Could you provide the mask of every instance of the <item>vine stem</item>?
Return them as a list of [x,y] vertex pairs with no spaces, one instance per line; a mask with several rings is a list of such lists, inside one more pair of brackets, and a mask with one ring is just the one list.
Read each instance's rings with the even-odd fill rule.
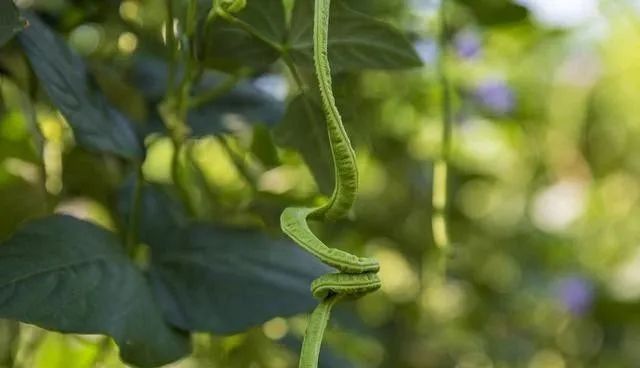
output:
[[309,325],[305,333],[305,338],[301,350],[301,355],[299,364],[299,368],[316,368],[318,363],[321,349],[321,343],[323,340],[325,331],[328,324],[333,306],[340,300],[341,296],[337,295],[333,295],[322,300],[312,313],[309,319],[308,325]]
[[441,94],[442,118],[441,147],[440,155],[434,164],[433,181],[432,206],[433,211],[432,220],[432,230],[434,243],[440,252],[438,264],[438,268],[442,278],[446,278],[447,258],[451,248],[448,227],[448,179],[449,163],[451,152],[452,129],[453,123],[451,86],[448,75],[447,60],[448,41],[447,0],[441,0],[439,11],[439,48],[438,71]]
[[[160,113],[171,138],[174,150],[171,162],[171,173],[174,184],[191,213],[195,213],[189,192],[185,186],[180,174],[180,159],[182,155],[184,142],[188,133],[186,122],[189,105],[190,94],[194,79],[199,73],[194,68],[194,57],[191,46],[196,27],[198,0],[189,0],[184,23],[184,34],[177,40],[173,27],[174,21],[173,0],[165,0],[167,18],[165,31],[168,48],[172,48],[169,70],[169,84],[167,88],[165,99],[160,107]],[[175,83],[178,58],[178,44],[182,52],[185,66],[183,75],[179,85],[175,88]]]

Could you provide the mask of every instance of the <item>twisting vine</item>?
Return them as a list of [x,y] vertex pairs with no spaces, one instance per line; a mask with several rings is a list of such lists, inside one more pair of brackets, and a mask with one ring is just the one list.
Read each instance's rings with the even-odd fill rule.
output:
[[315,70],[321,94],[322,102],[326,115],[328,132],[335,173],[335,186],[331,197],[327,203],[319,207],[312,208],[302,207],[289,207],[284,210],[281,217],[281,226],[284,232],[297,243],[324,263],[340,271],[324,275],[313,281],[311,288],[313,295],[320,300],[318,307],[313,311],[308,324],[303,343],[299,364],[299,368],[316,368],[323,337],[333,305],[345,298],[356,298],[376,290],[381,286],[377,273],[379,266],[378,260],[370,258],[362,258],[338,249],[328,247],[312,233],[307,222],[309,219],[322,220],[332,220],[345,216],[352,206],[357,192],[358,176],[355,154],[345,130],[333,95],[330,69],[328,57],[328,34],[330,7],[330,0],[315,0],[314,21],[314,58]]
[[447,211],[448,191],[448,168],[450,156],[451,146],[452,125],[453,121],[451,103],[451,89],[447,69],[447,37],[448,32],[447,13],[447,0],[441,0],[439,12],[440,23],[439,36],[439,51],[438,73],[440,78],[442,105],[442,128],[440,157],[436,161],[434,165],[432,205],[433,209],[432,222],[432,229],[435,245],[440,251],[439,270],[443,278],[446,274],[446,263],[450,250],[450,241],[448,231]]

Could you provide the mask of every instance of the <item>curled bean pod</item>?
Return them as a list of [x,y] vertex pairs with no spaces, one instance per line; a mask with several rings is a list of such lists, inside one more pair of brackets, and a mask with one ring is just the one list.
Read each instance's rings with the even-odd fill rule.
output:
[[378,261],[371,258],[362,258],[338,249],[328,247],[312,233],[308,224],[308,219],[323,220],[331,220],[346,216],[355,201],[358,184],[358,175],[355,154],[343,125],[333,94],[330,67],[328,57],[328,34],[330,7],[330,0],[315,0],[314,23],[314,59],[315,69],[327,122],[327,127],[336,180],[334,190],[328,202],[322,206],[313,208],[299,207],[286,207],[281,216],[281,229],[298,244],[326,264],[338,270],[338,273],[325,274],[313,281],[311,288],[313,295],[321,301],[312,314],[305,335],[299,364],[300,368],[317,368],[320,347],[333,305],[345,298],[357,298],[380,288],[381,284],[377,274],[379,267]]

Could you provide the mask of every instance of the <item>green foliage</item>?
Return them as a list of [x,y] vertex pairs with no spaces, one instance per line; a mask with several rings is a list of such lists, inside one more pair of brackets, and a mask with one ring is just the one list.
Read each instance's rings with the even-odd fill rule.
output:
[[[35,145],[35,156],[27,155],[29,162],[40,168],[36,177],[38,195],[43,197],[45,216],[37,220],[29,206],[5,232],[10,232],[23,219],[32,217],[0,246],[1,317],[33,324],[54,331],[78,334],[105,334],[116,340],[123,361],[143,367],[160,365],[183,358],[192,348],[189,333],[237,334],[278,316],[284,317],[311,310],[314,303],[309,288],[312,281],[329,270],[309,254],[274,234],[265,224],[274,224],[280,210],[298,199],[275,196],[266,202],[266,193],[256,193],[255,170],[279,167],[282,153],[273,142],[298,150],[308,162],[322,191],[332,188],[333,173],[325,122],[315,91],[299,83],[301,94],[286,107],[283,102],[258,89],[250,80],[255,73],[272,67],[281,58],[298,83],[312,65],[313,39],[308,25],[300,22],[313,16],[310,1],[298,1],[289,16],[282,0],[260,1],[221,2],[208,9],[206,2],[190,1],[182,5],[169,1],[164,8],[173,26],[162,30],[166,51],[142,32],[123,34],[117,39],[117,48],[138,47],[147,51],[136,53],[127,63],[112,57],[83,58],[99,34],[84,27],[85,34],[68,36],[75,50],[34,12],[24,12],[30,26],[18,36],[20,48],[12,48],[8,59],[0,58],[8,67],[9,95],[18,97]],[[329,14],[334,25],[327,42],[336,73],[366,69],[399,69],[422,65],[411,45],[396,28],[340,4]],[[239,174],[254,187],[252,197],[212,186],[206,170],[193,156],[197,139],[215,138]],[[151,159],[145,156],[160,136],[169,136],[173,149],[169,170],[170,182],[160,186],[146,178]],[[101,225],[50,212],[67,198],[77,194],[91,197],[103,211],[93,219]],[[20,16],[11,3],[3,2],[2,35],[3,45],[18,29]],[[50,102],[65,120],[43,116],[41,106]],[[252,131],[252,146],[229,144],[234,134],[238,139]],[[122,80],[95,73],[120,69],[128,71]],[[51,25],[60,30],[83,19],[64,18]],[[124,99],[118,104],[128,112],[136,111],[136,121],[114,107],[110,98]],[[112,90],[136,92],[130,103]],[[256,207],[237,207],[237,201],[256,201]],[[122,4],[119,14],[125,18],[132,3]],[[29,65],[10,58],[21,51]],[[39,85],[49,98],[42,100],[35,90]],[[255,155],[253,164],[238,148]],[[282,121],[273,138],[268,129]],[[332,93],[325,85],[322,94]],[[211,203],[201,202],[204,195]]]
[[[154,255],[150,270],[152,282],[157,289],[167,318],[175,325],[187,330],[211,332],[218,334],[231,334],[241,332],[253,326],[261,324],[276,316],[287,316],[311,309],[315,303],[309,292],[309,286],[313,278],[328,270],[319,263],[310,261],[307,254],[292,246],[290,242],[277,239],[257,231],[216,227],[194,224],[183,230],[183,236],[177,244]],[[192,288],[198,284],[205,284],[208,288]]]
[[0,47],[6,43],[17,33],[24,28],[24,21],[20,17],[18,11],[11,0],[2,0],[0,3]]
[[[618,1],[583,2],[579,12],[561,15],[571,5],[550,6],[544,1],[448,0],[448,21],[441,38],[437,1],[381,0],[333,0],[327,43],[335,99],[356,152],[360,187],[353,207],[333,222],[316,214],[306,226],[304,213],[289,215],[294,237],[308,245],[311,233],[330,247],[380,261],[381,290],[361,299],[338,303],[327,321],[334,291],[345,291],[343,280],[361,272],[343,252],[323,259],[354,275],[332,274],[310,284],[331,269],[283,236],[279,221],[284,208],[316,208],[329,201],[336,181],[325,113],[313,66],[313,0],[212,1],[208,0],[18,1],[19,13],[9,0],[0,0],[0,319],[0,367],[81,368],[137,366],[279,368],[296,366],[315,295],[326,299],[313,318],[315,337],[324,332],[319,368],[526,367],[634,367],[640,359],[636,347],[640,329],[640,289],[637,238],[640,214],[639,163],[640,71],[632,63],[640,57],[637,9],[631,3]],[[451,141],[447,182],[433,165],[442,161],[442,78],[446,75],[451,86]],[[449,254],[436,249],[433,236],[448,235]],[[432,191],[447,188],[444,206]],[[315,364],[316,338],[307,362]]]
[[[281,0],[268,0],[259,2],[249,2],[245,9],[234,16],[236,20],[215,23],[206,39],[204,61],[206,65],[224,70],[230,70],[229,66],[244,66],[258,69],[266,67],[280,56],[290,57],[299,67],[310,69],[313,65],[313,40],[311,19],[313,12],[312,0],[296,1],[288,29],[285,20],[285,10]],[[423,65],[408,41],[398,30],[386,23],[351,9],[344,2],[338,2],[331,12],[331,26],[329,36],[329,51],[333,72],[368,69],[399,69],[415,67]],[[221,44],[226,45],[222,47],[214,47]]]
[[144,277],[127,257],[115,235],[96,226],[67,216],[54,216],[32,222],[17,233],[0,248],[0,302],[0,316],[38,325],[51,330],[89,334],[107,334],[113,337],[121,347],[121,355],[124,360],[143,367],[157,366],[180,358],[189,352],[188,337],[166,323]]
[[[411,45],[407,40],[398,30],[386,23],[366,15],[350,9],[345,2],[336,2],[331,9],[328,45],[328,51],[333,74],[348,71],[356,71],[366,69],[399,69],[419,67],[422,63]],[[291,16],[292,20],[286,47],[294,61],[300,66],[306,68],[313,68],[313,29],[309,16],[313,11],[313,1],[303,0],[296,2]]]
[[101,152],[107,152],[131,159],[141,159],[144,155],[142,146],[131,123],[119,112],[109,105],[105,98],[96,87],[81,58],[67,47],[64,41],[51,32],[36,16],[27,16],[30,26],[18,36],[29,61],[52,101],[65,116],[72,127],[77,142],[87,148]]
[[[212,71],[205,71],[192,92],[198,97],[193,98],[192,106],[188,113],[187,120],[191,136],[196,138],[231,132],[230,117],[241,118],[243,122],[250,124],[263,123],[271,127],[280,121],[284,113],[282,103],[248,82],[239,82],[237,77]],[[149,103],[160,103],[169,83],[167,79],[168,69],[167,65],[160,60],[149,56],[140,56],[134,62],[129,75],[131,82],[140,88]],[[160,117],[153,113],[148,124],[148,132],[160,132],[164,130]]]

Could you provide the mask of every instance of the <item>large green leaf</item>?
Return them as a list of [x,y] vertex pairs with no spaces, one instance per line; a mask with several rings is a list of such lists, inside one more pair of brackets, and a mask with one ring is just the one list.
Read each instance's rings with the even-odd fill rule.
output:
[[75,53],[35,15],[27,15],[30,26],[17,37],[35,72],[51,100],[67,119],[73,130],[77,142],[88,149],[115,154],[125,158],[140,159],[144,154],[144,148],[131,123],[119,112],[110,106],[89,75],[87,68],[81,57]]
[[158,296],[170,321],[181,328],[192,330],[228,334],[239,332],[278,316],[284,316],[310,311],[316,303],[310,293],[309,288],[311,280],[330,270],[290,241],[274,238],[260,231],[235,229],[195,224],[184,230],[184,238],[172,249],[154,253],[150,274]]
[[[290,241],[272,237],[258,230],[245,230],[202,224],[189,224],[183,208],[167,193],[157,186],[145,185],[142,193],[141,218],[139,232],[142,240],[150,246],[152,258],[149,274],[157,296],[171,322],[183,329],[224,334],[239,332],[275,317],[305,312],[313,308],[315,302],[310,293],[309,287],[312,280],[323,273],[330,272],[328,268]],[[126,185],[121,192],[121,212],[127,219],[132,190],[132,185]]]
[[321,192],[328,194],[332,192],[334,184],[334,171],[326,125],[325,116],[320,105],[312,98],[302,95],[298,95],[290,103],[282,121],[274,130],[275,142],[281,146],[293,149],[300,153],[311,171]]
[[[384,22],[351,9],[343,1],[336,1],[332,6],[329,33],[329,57],[333,72],[350,71],[356,71],[364,69],[401,69],[421,66],[422,62],[411,44],[399,30]],[[295,62],[302,67],[311,68],[313,63],[313,0],[297,0],[292,15],[290,33],[288,39],[288,49]]]
[[[231,71],[240,67],[263,68],[274,62],[279,56],[278,51],[268,44],[271,43],[279,45],[283,43],[286,33],[285,11],[281,0],[261,0],[259,1],[248,1],[246,7],[240,12],[234,15],[248,26],[252,30],[250,32],[237,25],[222,19],[217,19],[205,32],[205,36],[203,40],[205,53],[202,58],[206,66],[227,71]],[[250,33],[257,33],[269,43],[262,40]]]
[[14,5],[12,0],[0,0],[0,47],[10,40],[14,35],[25,27],[25,23],[20,17],[18,11]]
[[119,345],[123,360],[144,367],[158,366],[178,359],[189,353],[189,341],[187,336],[169,326],[164,320],[144,277],[127,258],[118,239],[111,233],[92,224],[66,216],[57,215],[29,223],[0,247],[0,318],[14,319],[40,326],[44,328],[68,333],[105,334],[113,337]]

